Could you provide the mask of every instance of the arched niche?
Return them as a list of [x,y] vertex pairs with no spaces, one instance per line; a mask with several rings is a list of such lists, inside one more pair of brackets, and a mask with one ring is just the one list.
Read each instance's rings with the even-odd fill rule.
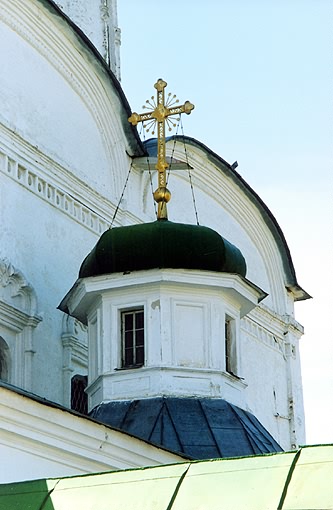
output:
[[63,352],[63,404],[71,408],[72,392],[72,382],[73,376],[84,377],[88,374],[88,348],[87,327],[76,319],[64,313],[62,324],[62,334],[61,336]]

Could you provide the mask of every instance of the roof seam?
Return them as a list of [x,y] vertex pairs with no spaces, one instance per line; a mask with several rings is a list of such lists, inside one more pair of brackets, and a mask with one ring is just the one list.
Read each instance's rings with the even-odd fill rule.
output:
[[125,423],[128,415],[132,407],[134,406],[135,402],[136,401],[131,401],[130,405],[128,407],[122,420],[121,424],[119,428],[122,429],[126,430]]
[[[163,404],[157,414],[157,415],[151,430],[148,440],[151,441],[151,438],[155,430],[157,424],[162,412],[163,406]],[[160,439],[160,443],[163,444],[163,416],[161,419],[161,424]]]
[[50,502],[50,499],[49,499],[51,495],[56,488],[60,481],[60,479],[58,479],[55,484],[53,488],[49,490],[41,504],[41,505],[38,510],[43,510],[48,502]]
[[190,468],[190,463],[187,468],[181,476],[178,482],[174,492],[171,498],[166,510],[171,510],[179,491],[184,479],[188,472]]
[[243,421],[239,415],[235,410],[233,405],[229,403],[229,405],[233,413],[238,419],[245,434],[247,440],[249,444],[250,444],[254,455],[256,454],[253,444],[254,442],[260,451],[260,449],[254,440],[248,433],[247,429],[244,424]]
[[179,443],[181,450],[182,453],[185,453],[184,448],[179,435],[171,414],[168,407],[167,400],[166,402],[164,396],[163,399],[163,406],[165,406],[167,412],[174,429],[175,433]]
[[300,448],[297,452],[293,460],[288,473],[284,486],[279,504],[277,508],[277,510],[282,510],[284,505],[285,500],[287,495],[288,489],[291,482],[294,471],[297,463],[300,457],[302,448]]
[[210,432],[217,449],[217,450],[222,458],[223,457],[223,453],[220,448],[218,442],[217,442],[211,426],[206,414],[204,406],[203,406],[201,401],[199,398],[199,405],[201,409],[208,427],[208,429]]

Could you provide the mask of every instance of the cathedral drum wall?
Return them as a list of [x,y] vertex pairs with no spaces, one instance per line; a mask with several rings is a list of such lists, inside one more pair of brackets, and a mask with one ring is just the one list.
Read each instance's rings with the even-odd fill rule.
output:
[[285,317],[274,315],[263,305],[252,312],[242,320],[241,351],[241,375],[246,383],[246,400],[248,409],[256,415],[284,449],[289,450],[305,443],[305,429],[299,352],[298,345],[302,328],[292,331]]
[[1,235],[1,243],[0,258],[8,260],[14,268],[22,273],[35,292],[37,301],[37,314],[42,319],[33,331],[33,347],[31,385],[28,389],[53,401],[63,403],[63,357],[62,334],[67,333],[63,329],[63,313],[56,309],[59,302],[73,282],[77,273],[77,269],[91,246],[97,240],[97,235],[77,223],[57,209],[15,183],[8,177],[4,178],[5,187],[1,191],[1,213],[3,221],[6,226]]
[[[246,321],[245,327],[242,332],[242,356],[243,360],[241,374],[248,385],[246,391],[246,397],[248,409],[259,418],[262,423],[272,434],[283,448],[290,449],[289,411],[288,404],[287,367],[282,351],[283,347],[282,340],[280,346],[278,340],[270,339],[268,335],[263,334],[255,327],[251,329],[252,324]],[[268,342],[269,340],[273,340],[269,346]]]

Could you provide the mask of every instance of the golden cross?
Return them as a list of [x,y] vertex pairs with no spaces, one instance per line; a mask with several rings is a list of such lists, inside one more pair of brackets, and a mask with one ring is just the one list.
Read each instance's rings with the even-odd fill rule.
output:
[[[147,113],[137,114],[134,111],[128,120],[134,127],[140,122],[148,122],[148,124],[153,124],[157,123],[157,163],[155,167],[158,172],[158,187],[155,191],[153,196],[155,201],[158,205],[158,211],[157,216],[158,220],[167,219],[167,203],[171,197],[171,193],[166,187],[166,170],[169,166],[166,161],[165,123],[166,122],[175,126],[169,121],[168,117],[183,113],[190,114],[194,108],[193,104],[187,101],[181,106],[174,106],[179,101],[175,99],[175,95],[170,98],[171,94],[168,97],[167,103],[165,103],[165,97],[164,90],[168,84],[160,78],[154,85],[157,91],[157,97],[156,104],[153,95],[151,99],[153,103],[148,100],[145,102],[153,109]],[[170,125],[168,130],[171,130]]]

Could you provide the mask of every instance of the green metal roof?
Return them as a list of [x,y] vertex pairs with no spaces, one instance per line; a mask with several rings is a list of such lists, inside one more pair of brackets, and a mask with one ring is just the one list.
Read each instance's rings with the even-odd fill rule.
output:
[[203,226],[175,223],[168,221],[156,221],[148,223],[112,228],[103,234],[92,251],[85,259],[80,270],[79,277],[97,276],[103,274],[160,268],[209,270],[213,271],[235,273],[245,276],[246,272],[246,265],[245,260],[239,249],[234,246],[213,230]]
[[24,482],[0,485],[0,509],[49,510],[171,510],[278,510],[327,510],[333,508],[333,445],[305,447],[293,452],[253,457],[204,461],[75,477]]

